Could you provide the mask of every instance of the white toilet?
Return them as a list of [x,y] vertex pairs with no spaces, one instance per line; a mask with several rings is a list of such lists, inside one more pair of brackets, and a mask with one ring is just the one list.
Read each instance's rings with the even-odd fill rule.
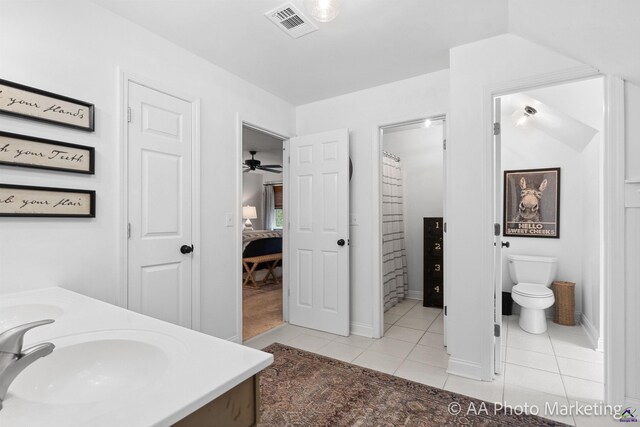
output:
[[557,270],[557,258],[522,255],[507,255],[510,278],[515,284],[512,289],[512,298],[521,308],[519,324],[522,330],[534,334],[544,333],[547,329],[546,319],[544,310],[552,306],[556,300],[550,286],[555,278]]

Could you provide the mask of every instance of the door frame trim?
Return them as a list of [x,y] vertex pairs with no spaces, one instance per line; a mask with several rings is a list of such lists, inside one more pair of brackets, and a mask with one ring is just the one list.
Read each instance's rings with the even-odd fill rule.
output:
[[[414,117],[399,119],[375,125],[373,131],[374,149],[372,155],[372,161],[374,166],[373,211],[373,245],[372,249],[373,265],[376,269],[372,279],[372,304],[373,308],[371,332],[374,338],[380,338],[384,336],[383,278],[382,215],[382,173],[383,129],[390,128],[427,120],[444,120],[443,142],[447,140],[447,112],[427,113],[419,118]],[[445,150],[443,158],[444,185],[446,190],[447,179],[446,156]],[[443,191],[443,215],[446,219],[446,192]],[[446,264],[446,243],[445,246],[445,266]],[[446,284],[445,287],[445,299],[446,297]]]
[[[195,248],[202,248],[201,241],[201,215],[200,211],[201,201],[201,170],[200,155],[201,145],[200,122],[201,99],[178,88],[181,83],[176,81],[169,85],[118,67],[119,83],[119,98],[118,124],[120,145],[118,144],[120,165],[120,202],[121,206],[119,226],[120,234],[120,281],[116,297],[116,304],[124,308],[128,308],[128,237],[127,233],[128,215],[128,186],[129,182],[128,171],[128,121],[129,83],[135,83],[180,99],[191,104],[192,118],[192,187],[191,195],[192,205],[191,225],[192,229],[192,243]],[[199,249],[193,252],[192,265],[191,290],[191,329],[201,331],[201,309],[200,305],[201,287],[201,253]]]
[[[484,177],[485,185],[492,181],[494,172],[493,157],[493,98],[497,96],[597,77],[604,77],[604,127],[603,158],[604,162],[603,187],[603,203],[605,207],[603,221],[604,243],[604,258],[603,262],[604,276],[604,300],[602,305],[604,309],[605,383],[605,402],[612,404],[623,404],[625,397],[625,379],[624,375],[625,357],[625,339],[624,334],[625,306],[615,302],[624,301],[625,282],[624,183],[625,118],[624,113],[624,81],[617,77],[605,74],[590,66],[586,65],[484,87],[484,106],[483,110],[485,142]],[[485,290],[484,297],[480,302],[484,315],[482,321],[492,318],[485,328],[487,337],[483,339],[482,376],[485,380],[493,378],[493,345],[492,341],[493,327],[493,300],[492,268],[478,274],[486,280],[478,280]],[[491,222],[493,215],[493,203],[484,209],[485,224]],[[494,237],[487,226],[486,243],[488,248],[492,246]],[[498,196],[491,191],[491,200]]]
[[[231,340],[243,344],[243,298],[242,287],[244,271],[242,265],[242,240],[243,222],[242,218],[243,162],[243,127],[245,126],[283,140],[283,204],[284,222],[288,224],[288,165],[284,158],[284,149],[288,150],[289,137],[271,130],[248,119],[242,113],[236,112],[236,148],[235,159],[236,167],[234,217],[233,225],[235,229],[236,255],[236,278],[235,282],[240,286],[236,286],[236,338]],[[289,306],[288,289],[289,284],[288,269],[288,227],[283,227],[282,283],[283,295],[283,321],[287,323],[289,315]]]

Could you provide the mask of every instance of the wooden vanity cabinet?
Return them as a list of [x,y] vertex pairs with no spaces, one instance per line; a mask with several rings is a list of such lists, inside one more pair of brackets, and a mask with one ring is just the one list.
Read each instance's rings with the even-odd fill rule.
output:
[[173,425],[179,427],[242,427],[257,426],[259,419],[260,404],[259,375],[254,375],[209,403],[194,412]]

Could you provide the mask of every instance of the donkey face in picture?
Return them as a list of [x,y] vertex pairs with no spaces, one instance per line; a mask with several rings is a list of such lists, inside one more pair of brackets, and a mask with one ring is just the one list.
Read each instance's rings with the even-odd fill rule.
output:
[[526,179],[522,177],[519,182],[521,190],[520,196],[521,196],[520,202],[518,206],[518,211],[514,220],[516,222],[540,222],[541,220],[539,203],[542,196],[542,192],[546,189],[548,183],[546,178],[543,180],[539,187],[540,188],[527,187]]

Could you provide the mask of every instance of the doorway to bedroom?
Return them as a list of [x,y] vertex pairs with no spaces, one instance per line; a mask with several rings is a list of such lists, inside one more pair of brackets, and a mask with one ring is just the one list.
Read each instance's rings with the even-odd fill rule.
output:
[[283,282],[282,278],[284,209],[283,196],[283,137],[244,123],[242,127],[242,222],[243,226],[242,237],[242,322],[243,342],[284,323],[283,308]]

